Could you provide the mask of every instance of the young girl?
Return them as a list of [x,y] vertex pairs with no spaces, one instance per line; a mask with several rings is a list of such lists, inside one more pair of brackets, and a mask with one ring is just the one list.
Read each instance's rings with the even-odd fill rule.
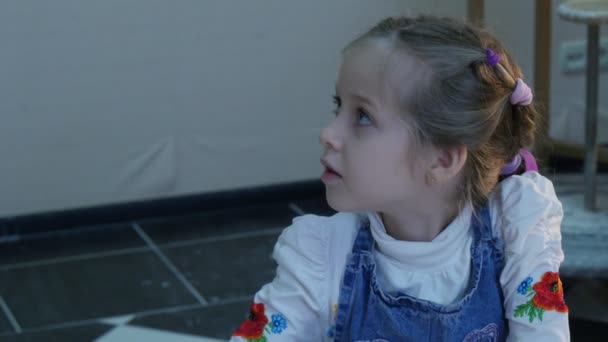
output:
[[323,174],[327,201],[339,213],[328,218],[308,214],[297,218],[281,235],[273,251],[278,267],[275,279],[256,293],[249,318],[233,333],[233,341],[569,341],[568,315],[558,271],[563,258],[560,231],[563,210],[550,181],[537,172],[534,159],[525,148],[533,143],[539,117],[532,104],[532,92],[522,80],[522,72],[500,43],[483,30],[448,18],[420,17],[386,19],[346,47],[335,90],[336,118],[321,133]]

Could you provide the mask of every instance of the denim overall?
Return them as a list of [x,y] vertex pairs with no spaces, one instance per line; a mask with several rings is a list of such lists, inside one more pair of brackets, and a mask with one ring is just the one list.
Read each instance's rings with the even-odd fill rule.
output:
[[503,307],[503,295],[499,277],[504,264],[503,247],[502,240],[492,237],[489,211],[487,206],[479,211],[479,220],[472,216],[471,224],[474,237],[471,249],[471,275],[464,296],[455,303],[444,305],[415,298],[406,294],[384,292],[376,274],[376,265],[372,253],[374,241],[370,231],[369,221],[363,219],[345,273],[340,291],[334,336],[336,341],[460,341],[505,341],[508,330]]

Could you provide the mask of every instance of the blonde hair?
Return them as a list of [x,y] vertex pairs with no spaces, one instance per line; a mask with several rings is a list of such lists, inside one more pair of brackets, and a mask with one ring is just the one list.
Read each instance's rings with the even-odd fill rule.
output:
[[[383,39],[390,42],[394,51],[405,51],[407,55],[412,56],[430,69],[429,78],[416,87],[415,94],[402,94],[406,100],[401,101],[405,121],[410,125],[418,143],[444,147],[465,145],[469,155],[463,167],[461,188],[456,191],[459,207],[470,202],[475,210],[486,204],[488,195],[497,184],[501,167],[516,156],[520,149],[534,144],[538,129],[540,117],[533,104],[523,106],[511,104],[509,99],[515,87],[517,78],[523,78],[521,70],[515,63],[512,57],[490,33],[478,27],[453,19],[428,16],[413,17],[385,18],[370,30],[347,46],[346,50],[369,40]],[[500,58],[500,63],[492,67],[486,59],[486,51],[490,47]]]

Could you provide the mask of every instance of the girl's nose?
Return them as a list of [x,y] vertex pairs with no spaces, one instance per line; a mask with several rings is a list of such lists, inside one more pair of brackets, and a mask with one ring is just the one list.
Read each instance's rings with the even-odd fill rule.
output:
[[334,121],[322,130],[320,136],[320,141],[321,145],[327,149],[332,149],[336,151],[340,151],[342,144],[336,133],[336,131],[333,127]]

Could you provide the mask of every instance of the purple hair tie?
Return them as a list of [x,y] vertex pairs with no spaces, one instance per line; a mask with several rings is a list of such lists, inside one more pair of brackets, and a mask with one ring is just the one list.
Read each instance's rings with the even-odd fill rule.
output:
[[486,50],[486,57],[487,61],[490,66],[494,66],[498,64],[500,61],[500,56],[493,51],[492,49],[488,48]]
[[514,173],[519,167],[521,163],[522,159],[519,153],[511,160],[511,161],[503,166],[500,173],[502,175],[508,175]]
[[523,161],[525,171],[539,171],[538,166],[534,157],[530,151],[524,148],[522,148],[516,156],[509,163],[505,164],[501,170],[501,175],[509,175],[514,173],[519,167]]

